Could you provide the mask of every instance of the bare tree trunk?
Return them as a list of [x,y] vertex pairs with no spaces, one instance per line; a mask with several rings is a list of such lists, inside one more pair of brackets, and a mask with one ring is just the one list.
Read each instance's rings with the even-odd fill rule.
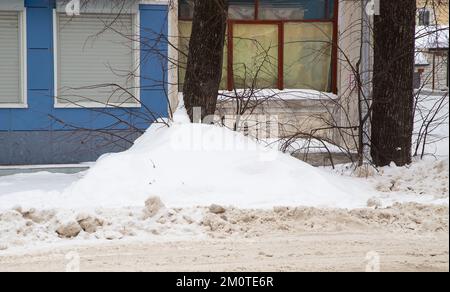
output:
[[223,51],[227,21],[227,14],[228,0],[195,0],[195,4],[192,31],[190,40],[186,74],[183,90],[185,106],[192,122],[193,120],[193,108],[198,107],[202,108],[202,121],[205,116],[215,114],[218,92],[222,75],[223,55]]
[[399,166],[411,163],[411,151],[412,145],[414,92],[413,87],[415,23],[416,0],[380,0],[380,16],[375,16],[374,25],[374,66],[373,97],[372,130],[371,140],[372,144],[371,153],[374,163],[378,166],[384,166],[394,162]]

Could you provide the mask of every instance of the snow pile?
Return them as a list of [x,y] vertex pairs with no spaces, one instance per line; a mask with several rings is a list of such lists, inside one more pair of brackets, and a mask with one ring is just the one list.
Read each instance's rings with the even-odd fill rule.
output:
[[83,178],[64,191],[63,195],[50,202],[45,202],[44,206],[75,208],[80,207],[110,207],[139,206],[151,195],[159,196],[166,205],[173,207],[189,207],[199,205],[204,206],[212,204],[232,205],[247,208],[263,208],[278,205],[299,205],[329,207],[360,207],[364,205],[369,195],[354,190],[341,178],[326,173],[292,157],[267,148],[240,134],[221,127],[198,124],[174,124],[169,128],[158,125],[152,126],[135,144],[130,150],[122,153],[106,155],[100,159]]
[[[399,168],[394,166],[381,168],[379,177],[373,180],[377,190],[386,195],[381,195],[380,198],[385,198],[385,202],[392,201],[393,198],[404,197],[404,201],[413,201],[425,203],[433,202],[434,203],[448,204],[449,196],[449,159],[437,160],[434,158],[429,157],[423,160],[418,160],[408,167]],[[397,193],[397,197],[392,195]]]
[[379,229],[388,230],[392,232],[420,232],[437,232],[448,233],[448,222],[449,210],[447,206],[425,205],[414,203],[401,204],[397,203],[387,208],[366,208],[349,210],[341,209],[319,209],[311,207],[276,207],[271,210],[246,210],[231,208],[226,210],[225,215],[218,216],[213,214],[207,214],[203,220],[203,224],[211,236],[228,238],[232,235],[239,235],[247,237],[255,237],[262,236],[268,233],[275,234],[281,232],[287,233],[320,232],[337,232],[346,231],[353,232],[357,231],[362,232],[373,231]]
[[375,189],[377,194],[368,200],[368,207],[376,206],[381,207],[390,206],[398,202],[406,203],[413,202],[425,204],[449,205],[449,157],[438,159],[427,155],[424,159],[414,158],[412,165],[401,167],[397,167],[393,162],[392,165],[376,169],[369,165],[364,166],[355,170],[352,165],[340,165],[333,171],[346,177],[353,176],[356,181],[365,182],[371,189]]
[[[18,207],[0,212],[0,251],[34,247],[42,247],[48,244],[72,244],[77,243],[81,244],[125,239],[159,241],[175,239],[203,239],[204,235],[200,224],[203,217],[202,209],[194,208],[185,210],[164,208],[152,209],[153,213],[149,216],[149,205],[142,208],[128,208],[106,209],[99,208],[94,210],[79,211],[66,209],[49,209],[45,210],[29,209]],[[152,201],[156,198],[148,198]]]
[[448,206],[424,205],[415,203],[395,204],[387,208],[331,209],[321,209],[310,207],[301,207],[283,206],[270,209],[243,209],[213,205],[209,207],[167,208],[158,197],[150,197],[143,208],[136,208],[99,209],[88,211],[81,211],[58,209],[43,210],[16,208],[0,212],[0,255],[36,248],[54,247],[55,245],[98,244],[119,240],[124,241],[162,242],[178,240],[204,240],[210,238],[256,238],[265,234],[282,234],[310,232],[357,232],[381,229],[393,232],[410,232],[414,233],[441,232],[448,233]]
[[181,110],[177,112],[174,123],[169,127],[158,124],[154,124],[137,140],[132,148],[124,152],[104,155],[95,164],[84,176],[61,193],[53,192],[30,191],[12,196],[0,197],[0,207],[10,208],[16,205],[41,209],[55,208],[79,209],[96,207],[109,208],[117,208],[142,205],[149,196],[159,196],[166,205],[173,207],[207,206],[211,204],[231,205],[243,208],[270,208],[275,205],[355,208],[364,206],[371,194],[362,190],[362,184],[352,183],[343,178],[313,167],[288,155],[267,147],[239,133],[218,126],[187,123],[186,112]]

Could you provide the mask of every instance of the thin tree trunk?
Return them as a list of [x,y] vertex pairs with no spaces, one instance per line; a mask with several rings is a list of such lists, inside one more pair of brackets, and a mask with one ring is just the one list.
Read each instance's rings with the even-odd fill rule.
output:
[[200,107],[202,111],[201,118],[215,113],[217,101],[218,92],[222,76],[223,56],[223,51],[227,21],[228,0],[195,0],[195,4],[192,31],[190,40],[186,74],[183,90],[185,106],[192,122],[193,120],[193,108]]
[[380,0],[380,15],[374,18],[374,69],[373,92],[373,104],[371,140],[372,145],[371,154],[375,164],[380,167],[395,162],[399,167],[411,163],[412,134],[413,130],[413,111],[414,99],[413,87],[415,24],[416,0]]

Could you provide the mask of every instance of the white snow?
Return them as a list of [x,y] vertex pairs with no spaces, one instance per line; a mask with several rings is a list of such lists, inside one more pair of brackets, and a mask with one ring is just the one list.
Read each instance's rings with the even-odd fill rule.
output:
[[416,49],[442,48],[449,48],[449,27],[447,24],[446,26],[442,25],[436,26],[416,26]]
[[154,125],[140,138],[130,150],[121,153],[105,155],[80,179],[61,192],[40,190],[9,194],[0,196],[0,208],[10,208],[16,205],[38,208],[73,208],[78,209],[95,207],[112,208],[131,206],[142,206],[144,201],[151,195],[158,196],[170,207],[178,207],[205,206],[213,203],[238,206],[245,208],[269,208],[275,205],[298,205],[332,207],[362,207],[371,195],[366,192],[361,193],[362,184],[356,186],[350,181],[311,166],[288,155],[265,147],[242,135],[227,129],[208,125],[175,123],[170,128],[160,125]]
[[[371,198],[380,202],[382,206],[389,206],[397,202],[407,203],[408,202],[413,202],[425,204],[449,205],[449,161],[448,157],[438,159],[427,155],[424,159],[414,158],[411,165],[403,167],[398,167],[394,164],[376,170],[367,165],[369,172],[365,168],[361,173],[363,174],[356,178],[358,172],[348,165],[340,165],[333,171],[346,177],[353,176],[355,181],[362,181],[376,191],[376,195]],[[364,175],[370,173],[367,177]]]
[[449,155],[449,98],[448,93],[432,94],[423,94],[418,97],[417,106],[415,111],[415,115],[413,139],[413,147],[417,146],[418,137],[424,132],[426,128],[425,126],[428,125],[428,132],[425,149],[425,155],[432,156],[443,159],[448,159]]
[[71,174],[65,174],[45,172],[39,172],[37,173],[33,173],[19,174],[2,177],[0,177],[0,189],[1,191],[0,196],[9,196],[15,194],[16,196],[18,192],[25,193],[30,192],[28,193],[45,192],[60,191],[79,179],[83,176],[83,173]]
[[415,65],[418,66],[428,66],[430,64],[427,58],[424,53],[420,52],[416,52],[415,55]]

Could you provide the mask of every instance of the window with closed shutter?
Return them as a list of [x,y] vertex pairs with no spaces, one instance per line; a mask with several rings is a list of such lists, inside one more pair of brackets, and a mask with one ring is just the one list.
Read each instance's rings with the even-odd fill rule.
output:
[[21,24],[21,12],[17,11],[4,11],[0,10],[0,106],[4,106],[20,104],[24,103],[23,88],[23,76],[21,68],[23,62],[22,57]]
[[59,12],[56,19],[57,27],[56,35],[57,39],[57,103],[64,105],[87,106],[103,106],[107,105],[122,106],[134,105],[138,104],[135,79],[136,68],[135,57],[136,50],[133,49],[133,24],[133,14],[121,14],[85,13],[78,16],[71,17]]

